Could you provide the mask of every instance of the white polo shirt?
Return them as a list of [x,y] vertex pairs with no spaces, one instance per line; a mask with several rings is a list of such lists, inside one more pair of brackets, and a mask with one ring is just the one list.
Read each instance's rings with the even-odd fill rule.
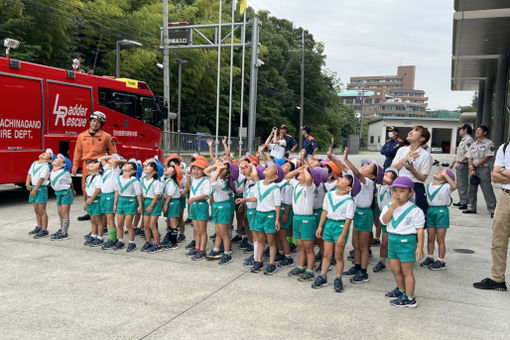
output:
[[246,179],[246,178],[243,174],[239,173],[239,176],[237,180],[235,182],[234,180],[235,193],[238,194],[242,194],[244,190]]
[[115,187],[116,177],[120,175],[122,169],[118,168],[112,170],[109,165],[105,167],[102,175],[101,184],[101,189],[102,193],[112,193],[115,191]]
[[50,178],[50,183],[52,188],[56,191],[60,191],[69,189],[72,182],[72,180],[70,172],[63,169],[59,169],[61,170],[51,171]]
[[292,198],[293,188],[290,184],[286,179],[284,179],[279,183],[277,184],[279,187],[281,194],[281,203],[283,203],[287,205],[291,205],[292,203]]
[[332,181],[334,182],[327,182],[323,183],[323,184],[325,188],[326,192],[333,191],[337,190],[336,189],[337,180]]
[[[243,195],[244,198],[250,198],[254,197],[256,198],[255,182],[252,180],[246,180]],[[257,202],[246,202],[247,209],[255,209],[257,205]]]
[[257,211],[264,212],[275,211],[275,207],[281,205],[281,194],[277,184],[276,183],[272,183],[267,186],[263,184],[263,180],[260,180],[255,184],[254,189],[256,194],[257,200],[257,208],[256,206]]
[[353,198],[355,203],[356,207],[363,208],[367,208],[371,207],[373,201],[374,195],[375,182],[369,178],[365,178],[365,184],[360,181],[361,187],[361,191]]
[[[505,150],[503,150],[504,144],[503,144],[498,148],[495,159],[494,166],[504,167],[506,170],[510,169],[510,143]],[[510,190],[510,184],[501,184],[501,188],[504,189]]]
[[318,187],[315,188],[314,193],[313,208],[314,210],[323,208],[322,207],[322,206],[326,192],[324,187],[323,183],[320,183]]
[[427,201],[428,205],[433,206],[446,206],[450,203],[450,199],[451,189],[449,183],[444,183],[438,186],[430,183],[426,187],[426,191]]
[[326,194],[323,205],[323,210],[327,210],[327,218],[338,221],[348,219],[353,219],[356,207],[352,198],[350,194],[342,195],[337,195],[336,191],[331,191]]
[[144,198],[153,198],[157,195],[162,195],[164,184],[159,179],[150,178],[150,179],[146,176],[141,182],[142,190],[142,194]]
[[47,186],[49,183],[50,168],[49,163],[44,162],[39,164],[36,160],[35,162],[33,162],[28,172],[31,176],[31,184],[32,186],[36,186],[40,178],[44,179],[42,186]]
[[210,182],[210,186],[212,190],[212,194],[214,199],[214,203],[219,202],[229,201],[231,196],[232,191],[228,185],[228,180],[227,180],[219,178],[214,182]]
[[180,192],[181,192],[175,181],[171,178],[168,178],[164,183],[163,195],[165,198],[169,196],[173,199],[177,199],[181,196]]
[[313,215],[313,204],[314,200],[315,184],[313,183],[309,186],[301,185],[297,179],[293,178],[290,183],[293,188],[292,200],[293,210],[295,215]]
[[86,179],[85,186],[85,190],[88,197],[92,197],[96,189],[101,189],[101,174],[98,174],[94,175],[88,175]]
[[391,203],[393,199],[392,192],[392,190],[390,186],[383,184],[376,186],[378,187],[376,195],[376,201],[378,205],[380,211],[382,211],[382,208],[389,203]]
[[115,191],[118,192],[120,196],[127,197],[133,197],[137,196],[142,195],[142,188],[140,183],[138,179],[134,176],[126,179],[121,176],[117,176],[114,183]]
[[190,178],[191,182],[190,191],[190,198],[193,198],[204,194],[208,196],[210,196],[211,195],[210,178],[205,176],[202,177],[197,179],[193,177]]
[[[425,216],[422,210],[418,207],[409,201],[402,206],[397,207],[394,211],[392,217],[390,221],[387,225],[387,231],[390,233],[404,235],[412,234],[416,234],[417,230],[424,227],[425,221]],[[380,219],[381,224],[385,223],[381,220],[389,208],[389,204],[383,207],[381,214]],[[403,215],[407,212],[405,216]]]
[[[432,157],[430,153],[421,147],[419,147],[416,151],[419,155],[413,162],[413,167],[419,172],[428,175],[430,172],[432,164]],[[406,157],[410,150],[410,146],[400,147],[397,152],[395,157],[393,161],[393,164],[397,162]],[[418,180],[412,173],[403,166],[399,169],[399,177],[403,176],[408,177],[415,183],[423,183],[423,181]]]

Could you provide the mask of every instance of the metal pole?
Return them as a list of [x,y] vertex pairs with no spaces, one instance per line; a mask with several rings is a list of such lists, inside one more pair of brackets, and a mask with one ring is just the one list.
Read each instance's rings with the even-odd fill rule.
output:
[[249,105],[248,128],[248,150],[253,153],[254,151],[255,128],[256,124],[256,111],[257,89],[257,82],[258,70],[257,65],[258,55],[259,19],[255,16],[253,20],[252,43],[252,49],[250,65],[250,80]]
[[[170,111],[170,85],[169,56],[168,26],[168,0],[163,0],[163,60],[164,80],[163,78],[164,86],[164,91],[163,93],[167,107],[168,114]],[[168,124],[165,124],[165,132],[168,138],[169,132],[168,115],[166,118]]]
[[219,16],[218,31],[217,40],[218,44],[217,53],[217,91],[216,96],[217,94],[216,103],[216,120],[215,143],[215,156],[217,157],[218,153],[218,149],[219,141],[218,137],[219,133],[219,117],[220,95],[220,83],[221,61],[221,34],[222,12],[222,0],[219,0]]
[[232,107],[232,95],[233,69],[234,39],[234,25],[235,5],[235,1],[233,1],[231,5],[232,9],[231,14],[231,35],[230,58],[230,65],[229,88],[229,108],[228,131],[228,140],[227,142],[230,150],[231,140],[231,129]]
[[[304,28],[302,28],[301,45],[301,75],[300,96],[300,110],[299,123],[300,127],[299,128],[301,129],[303,125],[304,109],[304,76],[305,58],[304,51],[305,53],[304,38]],[[299,149],[301,150],[303,147],[303,136],[301,132],[299,134]]]
[[364,87],[364,85],[362,85],[361,96],[360,116],[360,145],[359,149],[361,150],[362,149],[363,137],[363,129],[362,131],[363,125],[363,114],[364,96],[365,92]]
[[495,86],[495,104],[493,113],[494,113],[493,119],[490,120],[493,122],[492,131],[492,137],[491,139],[494,143],[496,147],[503,143],[504,129],[504,119],[506,111],[507,86],[508,80],[508,74],[509,58],[508,54],[504,55],[500,55],[498,62],[498,68]]
[[184,60],[179,58],[175,60],[179,61],[178,62],[178,97],[177,118],[177,139],[178,137],[177,146],[177,152],[180,156],[181,142],[181,105],[182,83],[182,64],[187,62],[187,60]]
[[245,52],[245,45],[244,47],[245,42],[246,26],[246,9],[243,15],[242,38],[242,55],[241,78],[241,87],[240,110],[240,115],[239,138],[239,157],[241,157],[242,151],[242,134],[243,122],[244,100],[244,86]]
[[116,41],[116,78],[120,78],[120,49],[121,41],[119,40],[120,41]]

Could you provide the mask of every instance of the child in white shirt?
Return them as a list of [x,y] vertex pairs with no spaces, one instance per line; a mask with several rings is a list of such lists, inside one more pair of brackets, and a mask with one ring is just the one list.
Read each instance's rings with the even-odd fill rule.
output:
[[55,193],[58,213],[60,218],[60,228],[56,233],[51,236],[51,240],[64,240],[69,239],[68,231],[70,222],[69,216],[70,214],[70,208],[73,203],[73,194],[75,194],[72,184],[72,180],[70,172],[65,169],[66,165],[65,158],[62,154],[58,154],[52,164],[53,168],[50,175],[50,183]]

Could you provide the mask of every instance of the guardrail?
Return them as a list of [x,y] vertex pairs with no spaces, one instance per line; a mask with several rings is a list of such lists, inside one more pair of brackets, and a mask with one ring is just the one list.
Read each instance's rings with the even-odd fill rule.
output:
[[[197,133],[193,134],[189,133],[180,133],[180,137],[177,132],[163,132],[162,150],[166,153],[176,153],[179,151],[182,153],[188,153],[190,154],[195,153],[199,154],[204,153],[208,153],[209,149],[206,141],[209,139],[215,140],[215,136],[205,133]],[[229,147],[231,152],[237,157],[239,154],[239,143],[240,141],[239,137],[231,137],[230,139],[231,143]],[[242,137],[242,146],[241,155],[247,152],[247,139]],[[219,150],[223,151],[223,147],[221,144],[221,140],[223,136],[219,137]],[[255,145],[260,145],[260,137],[255,137]]]

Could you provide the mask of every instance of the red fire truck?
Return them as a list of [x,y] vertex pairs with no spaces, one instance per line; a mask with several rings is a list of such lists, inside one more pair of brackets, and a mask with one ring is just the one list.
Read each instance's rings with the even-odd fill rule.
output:
[[107,120],[103,129],[111,135],[120,155],[126,158],[146,159],[157,155],[163,160],[163,153],[161,149],[162,131],[162,113],[154,96],[146,83],[129,79],[117,79],[113,77],[89,75],[78,71],[61,69],[0,57],[0,183],[24,183],[29,166],[44,149],[51,148],[56,153],[61,153],[72,159],[77,136],[88,128],[88,117],[94,111],[99,110],[106,114]]

